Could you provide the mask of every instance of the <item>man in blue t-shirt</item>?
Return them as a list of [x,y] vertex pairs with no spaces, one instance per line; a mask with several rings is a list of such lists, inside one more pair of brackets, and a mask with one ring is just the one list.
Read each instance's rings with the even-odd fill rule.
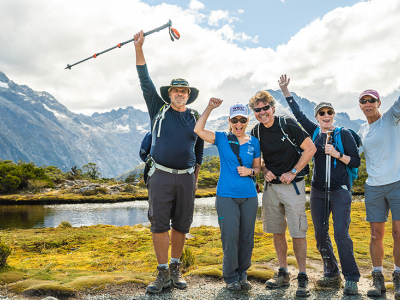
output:
[[[147,184],[149,195],[149,203],[148,218],[150,222],[154,248],[158,264],[158,274],[156,280],[148,285],[147,289],[148,293],[158,293],[172,284],[179,289],[183,289],[187,287],[186,281],[182,278],[180,268],[181,264],[179,260],[185,243],[185,239],[193,219],[195,191],[197,187],[197,180],[203,156],[203,149],[204,143],[194,132],[194,128],[198,114],[185,106],[196,100],[199,92],[196,88],[190,87],[187,81],[180,78],[172,80],[170,86],[164,86],[160,88],[162,98],[158,95],[155,87],[148,73],[143,51],[144,38],[143,30],[134,36],[137,69],[143,94],[150,116],[152,128],[152,140],[149,177]],[[168,266],[168,251],[171,242],[171,260]],[[157,118],[162,111],[162,118]],[[168,234],[171,229],[171,238]]]

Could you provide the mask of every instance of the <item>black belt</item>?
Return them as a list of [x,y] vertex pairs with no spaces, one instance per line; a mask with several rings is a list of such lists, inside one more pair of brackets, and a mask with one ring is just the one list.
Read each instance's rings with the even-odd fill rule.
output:
[[[267,183],[276,184],[280,184],[284,183],[279,180],[280,176],[277,176],[277,179],[275,179],[270,182]],[[304,177],[302,176],[298,176],[300,177],[294,177],[296,178],[292,181],[299,182],[301,181],[304,180]]]

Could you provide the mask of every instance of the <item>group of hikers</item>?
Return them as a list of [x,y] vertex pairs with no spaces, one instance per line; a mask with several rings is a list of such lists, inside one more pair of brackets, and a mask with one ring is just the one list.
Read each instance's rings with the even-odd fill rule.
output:
[[[265,283],[267,288],[273,289],[289,285],[290,279],[287,260],[288,248],[286,233],[288,227],[298,268],[296,296],[305,297],[310,295],[306,266],[307,244],[306,238],[308,226],[305,208],[306,200],[304,177],[307,173],[309,162],[313,159],[314,164],[310,198],[311,213],[317,246],[324,263],[323,275],[317,282],[318,287],[341,286],[341,272],[345,280],[343,293],[347,295],[358,295],[359,270],[354,256],[352,239],[349,234],[352,179],[348,169],[360,167],[360,158],[355,138],[349,130],[334,125],[336,113],[331,103],[322,101],[314,109],[315,120],[310,120],[303,112],[292,96],[288,88],[290,79],[284,74],[277,81],[296,119],[275,115],[275,99],[266,91],[259,91],[250,98],[248,105],[259,123],[252,129],[250,135],[246,133],[249,118],[247,105],[240,103],[232,105],[229,111],[229,132],[213,131],[204,128],[212,111],[220,106],[223,100],[212,97],[202,115],[186,106],[198,98],[199,91],[182,78],[173,79],[169,85],[160,87],[160,98],[149,75],[143,51],[144,37],[143,30],[134,36],[137,69],[143,94],[151,118],[152,138],[150,153],[147,160],[148,172],[147,184],[149,195],[148,216],[155,254],[158,262],[156,280],[148,285],[147,292],[158,293],[172,285],[180,289],[187,288],[187,283],[182,276],[180,259],[193,217],[195,192],[203,154],[204,141],[214,144],[218,149],[220,160],[220,172],[215,201],[223,249],[223,276],[227,289],[235,291],[252,289],[251,283],[247,279],[247,271],[250,267],[254,241],[254,230],[258,204],[257,191],[254,177],[261,172],[264,176],[265,186],[262,197],[262,219],[264,232],[273,234],[273,242],[279,266],[277,273]],[[367,296],[380,296],[386,291],[383,273],[385,223],[391,210],[394,264],[393,281],[396,299],[400,299],[400,157],[397,152],[400,147],[400,98],[384,113],[380,113],[381,99],[376,90],[364,90],[358,98],[359,106],[368,121],[360,127],[359,132],[365,155],[368,178],[365,185],[365,197],[366,219],[370,224],[370,254],[373,268],[371,289],[367,291]],[[332,212],[334,235],[341,267],[341,271],[333,250],[331,239],[326,229],[326,221]],[[171,246],[171,258],[168,264],[168,253]],[[327,207],[327,185],[330,199]]]

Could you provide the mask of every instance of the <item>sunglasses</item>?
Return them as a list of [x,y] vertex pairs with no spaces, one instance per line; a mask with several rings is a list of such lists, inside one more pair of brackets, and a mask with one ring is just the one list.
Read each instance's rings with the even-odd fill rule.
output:
[[174,80],[171,82],[171,86],[181,85],[184,86],[189,86],[189,85],[187,81],[179,80]]
[[374,98],[369,98],[371,99],[360,99],[359,102],[361,104],[366,104],[367,102],[372,103],[370,104],[380,101]]
[[237,119],[239,118],[232,118],[234,119],[230,119],[230,122],[233,124],[235,124],[239,122],[243,124],[245,124],[247,122],[247,118],[243,118]]
[[334,111],[333,110],[329,110],[327,111],[319,111],[318,113],[320,117],[321,115],[321,117],[325,115],[327,113],[329,115],[333,115],[334,113]]
[[271,105],[266,105],[266,106],[259,108],[254,108],[253,111],[258,113],[262,111],[260,110],[267,111],[270,109]]

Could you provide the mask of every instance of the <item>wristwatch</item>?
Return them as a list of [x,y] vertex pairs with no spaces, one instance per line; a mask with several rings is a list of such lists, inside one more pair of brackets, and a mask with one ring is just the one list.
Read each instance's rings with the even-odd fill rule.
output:
[[343,153],[339,152],[339,158],[341,159],[343,157]]
[[295,169],[297,168],[294,168],[290,171],[295,175],[299,172]]

